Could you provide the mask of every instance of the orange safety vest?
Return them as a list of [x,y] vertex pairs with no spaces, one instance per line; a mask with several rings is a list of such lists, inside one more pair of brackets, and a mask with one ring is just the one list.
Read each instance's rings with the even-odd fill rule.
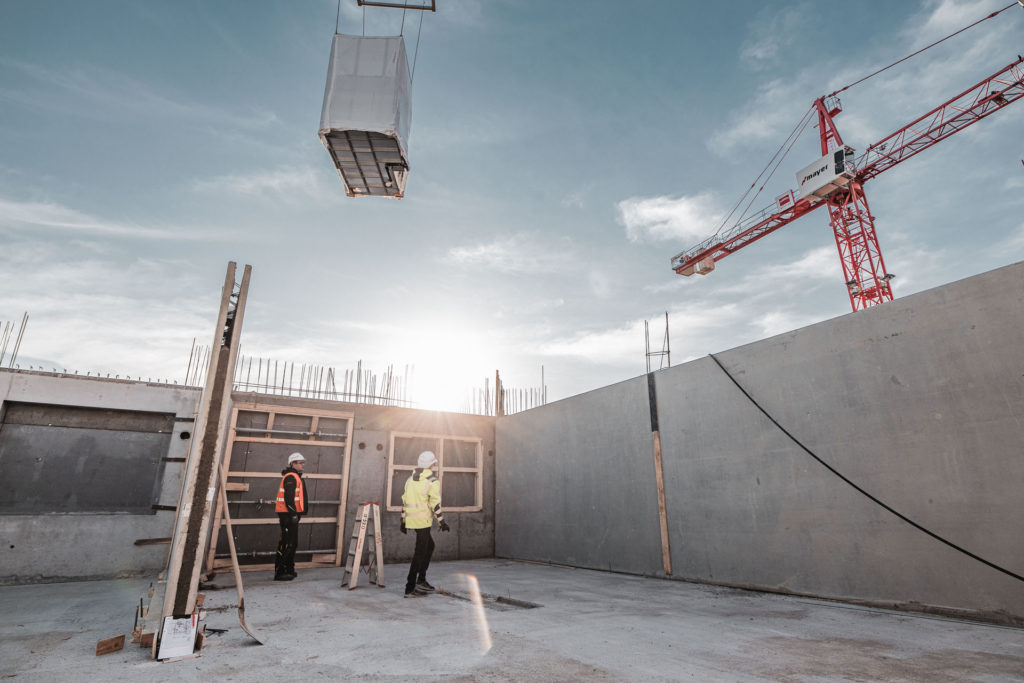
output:
[[280,513],[285,513],[289,512],[285,499],[285,480],[290,476],[294,476],[296,480],[295,493],[295,508],[298,513],[305,513],[304,487],[298,474],[294,472],[288,472],[282,478],[277,496],[275,507],[275,512]]

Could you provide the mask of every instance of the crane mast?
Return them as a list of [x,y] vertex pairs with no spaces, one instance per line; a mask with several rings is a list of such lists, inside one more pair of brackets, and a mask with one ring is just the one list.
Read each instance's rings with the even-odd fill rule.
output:
[[676,273],[685,276],[710,273],[716,262],[822,206],[827,207],[853,311],[892,300],[891,275],[886,270],[863,185],[867,181],[1024,96],[1024,59],[1018,56],[1017,60],[870,146],[857,161],[852,160],[853,149],[845,146],[833,120],[842,110],[835,94],[816,99],[813,106],[817,115],[822,158],[799,173],[800,195],[790,191],[776,199],[775,203],[729,229],[673,257],[672,266]]

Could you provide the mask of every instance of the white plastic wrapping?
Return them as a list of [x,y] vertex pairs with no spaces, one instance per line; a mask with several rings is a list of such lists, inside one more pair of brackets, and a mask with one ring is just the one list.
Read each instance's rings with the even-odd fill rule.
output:
[[411,120],[411,81],[403,37],[363,37],[336,34],[333,40],[319,134],[343,180],[350,196],[384,195],[401,197],[408,169],[407,144]]

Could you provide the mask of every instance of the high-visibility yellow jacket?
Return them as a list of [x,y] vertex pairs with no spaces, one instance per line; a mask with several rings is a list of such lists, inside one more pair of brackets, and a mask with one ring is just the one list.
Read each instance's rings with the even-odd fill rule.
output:
[[408,529],[419,529],[432,527],[433,517],[437,518],[439,523],[444,520],[441,510],[441,491],[440,482],[430,469],[421,469],[417,468],[406,482],[402,497],[403,505],[402,519]]

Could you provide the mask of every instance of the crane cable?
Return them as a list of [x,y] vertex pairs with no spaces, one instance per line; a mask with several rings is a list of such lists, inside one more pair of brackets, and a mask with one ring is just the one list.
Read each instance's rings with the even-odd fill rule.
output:
[[[418,27],[415,51],[410,74],[410,84],[413,82],[414,78],[422,28],[422,23],[423,15],[426,10],[426,5],[423,3]],[[408,0],[403,0],[403,9],[399,36],[404,36],[404,27],[406,12],[409,7]],[[366,34],[366,5],[362,5],[362,34],[364,38]],[[336,34],[340,32],[340,8],[341,0],[338,0],[337,4],[336,19]]]
[[815,108],[812,106],[799,125],[799,130],[795,130],[795,135],[791,133],[791,139],[788,146],[783,154],[779,157],[771,171],[762,183],[755,195],[751,198],[737,222],[737,224],[741,223],[744,219],[751,206],[764,189],[766,185],[791,150],[799,137],[810,123]]
[[832,97],[878,74],[931,48],[948,39],[998,15],[1016,5],[1020,5],[1024,9],[1024,3],[1016,0],[1005,7],[1004,7],[947,36],[926,46],[907,56],[893,63],[839,89],[826,97]]
[[802,450],[840,479],[861,494],[890,513],[936,540],[965,555],[1019,581],[1024,582],[1024,577],[989,561],[967,550],[940,536],[897,511],[856,484],[830,465],[809,449],[767,412],[735,378],[724,366],[714,354],[708,355],[740,391],[765,417]]
[[[809,123],[814,107],[812,106],[803,116],[749,187],[722,221],[718,228],[712,236],[717,236],[722,230],[740,205],[747,197],[775,161],[775,166],[764,181],[739,218],[737,224],[742,220],[750,206],[763,189],[765,185],[792,147],[796,140]],[[786,148],[784,154],[782,148]],[[782,158],[778,157],[782,152]]]

